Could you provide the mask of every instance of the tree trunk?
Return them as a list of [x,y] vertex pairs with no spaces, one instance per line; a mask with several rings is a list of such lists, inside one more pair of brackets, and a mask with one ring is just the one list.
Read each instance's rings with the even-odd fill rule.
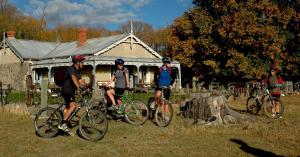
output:
[[181,115],[185,118],[191,119],[193,120],[193,124],[195,124],[200,121],[199,120],[206,124],[207,125],[228,124],[233,124],[238,122],[242,122],[242,123],[248,120],[249,118],[245,115],[239,113],[230,109],[227,105],[225,97],[217,92],[213,92],[215,93],[193,93],[190,100],[185,101],[181,106],[180,108],[181,112]]

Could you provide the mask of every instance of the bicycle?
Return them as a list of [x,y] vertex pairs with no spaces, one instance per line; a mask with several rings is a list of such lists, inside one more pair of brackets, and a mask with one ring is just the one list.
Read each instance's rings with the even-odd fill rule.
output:
[[298,95],[300,92],[300,82],[296,82],[295,84],[294,82],[294,91],[297,92]]
[[[270,118],[278,118],[282,116],[284,111],[284,105],[280,99],[276,97],[271,96],[271,94],[268,88],[264,86],[262,89],[260,86],[261,91],[260,91],[255,92],[257,93],[255,97],[254,96],[250,96],[247,100],[247,102],[246,106],[247,112],[249,112],[252,114],[258,114],[261,109],[262,108],[263,108],[266,116]],[[275,105],[274,103],[280,104],[279,105],[280,110],[279,114],[275,114],[274,111],[275,113],[273,106]],[[266,100],[266,103],[263,102]]]
[[[108,123],[107,118],[105,114],[98,110],[93,109],[91,105],[91,90],[85,90],[79,93],[79,99],[78,103],[82,106],[79,108],[75,109],[67,120],[69,124],[73,117],[76,117],[80,110],[84,110],[80,118],[79,123],[79,132],[82,137],[87,140],[92,141],[97,141],[102,139],[105,135],[107,131],[108,127]],[[53,137],[57,135],[59,131],[58,126],[63,120],[63,115],[65,106],[62,102],[57,108],[51,107],[46,107],[39,110],[35,117],[34,122],[35,131],[38,136],[48,138]],[[58,98],[62,98],[61,93]]]
[[[162,87],[162,93],[161,97],[159,101],[159,104],[154,104],[154,118],[157,125],[161,127],[166,127],[171,123],[173,116],[173,108],[170,102],[166,99],[165,98],[165,92],[171,87]],[[150,97],[148,101],[148,109],[150,113],[151,116],[150,119],[153,117],[153,112],[151,108],[151,104],[154,103],[154,97]]]
[[115,94],[115,98],[117,101],[118,97],[121,99],[122,103],[117,111],[108,111],[108,107],[112,104],[108,102],[106,97],[106,91],[112,88],[110,87],[102,86],[98,87],[101,89],[100,96],[101,97],[99,102],[96,108],[106,114],[113,117],[113,119],[118,119],[123,118],[129,123],[135,125],[142,125],[147,121],[149,114],[149,112],[147,106],[144,102],[138,100],[134,100],[134,95],[132,100],[128,98],[128,94],[125,94],[129,91],[132,91],[132,89],[125,89],[128,91],[121,95]]

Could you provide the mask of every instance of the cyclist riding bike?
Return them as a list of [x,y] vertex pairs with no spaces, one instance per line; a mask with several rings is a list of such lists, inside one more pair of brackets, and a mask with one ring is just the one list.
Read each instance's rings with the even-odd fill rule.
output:
[[[277,76],[276,73],[277,73],[279,69],[276,67],[271,67],[271,73],[269,77],[265,80],[265,82],[270,90],[271,96],[273,97],[277,97],[279,100],[281,95],[280,89],[283,85],[283,80],[282,78]],[[274,117],[280,113],[280,107],[277,101],[275,101],[271,104],[273,104],[272,108],[273,116]],[[278,118],[282,118],[282,116],[281,116]]]
[[77,55],[73,57],[72,58],[73,65],[72,65],[66,69],[64,81],[62,88],[62,95],[64,99],[66,107],[64,111],[64,116],[63,120],[59,126],[58,125],[58,129],[60,129],[68,133],[72,136],[74,136],[70,129],[67,125],[67,121],[69,117],[75,110],[75,109],[80,108],[80,105],[75,102],[75,91],[78,89],[87,87],[85,82],[81,77],[79,70],[83,68],[83,62],[85,59],[82,55]]
[[[158,72],[156,72],[155,77],[156,89],[154,100],[150,106],[151,110],[155,110],[155,104],[159,104],[161,102],[159,102],[162,95],[163,88],[165,88],[164,91],[164,98],[167,100],[169,100],[170,95],[171,91],[169,87],[174,84],[175,78],[174,72],[172,72],[171,61],[172,60],[168,57],[163,57],[162,59],[163,65],[160,67]],[[150,112],[153,113],[155,112]],[[150,115],[151,117],[151,114]]]
[[[124,67],[124,60],[122,59],[116,59],[115,62],[115,69],[110,80],[105,84],[104,85],[104,86],[108,86],[113,82],[115,82],[115,87],[116,88],[107,90],[107,95],[110,100],[112,104],[108,109],[109,110],[113,111],[118,110],[122,103],[121,96],[121,95],[126,91],[124,90],[129,88],[129,73],[128,69]],[[115,94],[116,95],[117,103],[115,99]]]

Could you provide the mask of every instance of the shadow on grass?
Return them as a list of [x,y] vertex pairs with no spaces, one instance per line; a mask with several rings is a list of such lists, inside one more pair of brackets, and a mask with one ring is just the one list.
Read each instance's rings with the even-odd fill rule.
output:
[[240,145],[240,149],[247,153],[251,154],[258,157],[283,157],[283,156],[275,154],[275,153],[267,151],[257,148],[249,146],[248,144],[241,140],[237,139],[231,139],[229,140]]

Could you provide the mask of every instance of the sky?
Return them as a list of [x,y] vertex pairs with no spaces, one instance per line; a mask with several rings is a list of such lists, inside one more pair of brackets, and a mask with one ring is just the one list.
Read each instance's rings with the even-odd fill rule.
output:
[[116,30],[123,23],[132,20],[139,20],[151,25],[156,29],[159,28],[166,27],[171,24],[175,18],[180,16],[192,6],[192,0],[9,0],[9,2],[17,7],[22,12],[26,15],[40,18],[45,7],[46,18],[49,28],[54,27],[58,24],[67,24],[90,27],[103,27],[112,30]]

